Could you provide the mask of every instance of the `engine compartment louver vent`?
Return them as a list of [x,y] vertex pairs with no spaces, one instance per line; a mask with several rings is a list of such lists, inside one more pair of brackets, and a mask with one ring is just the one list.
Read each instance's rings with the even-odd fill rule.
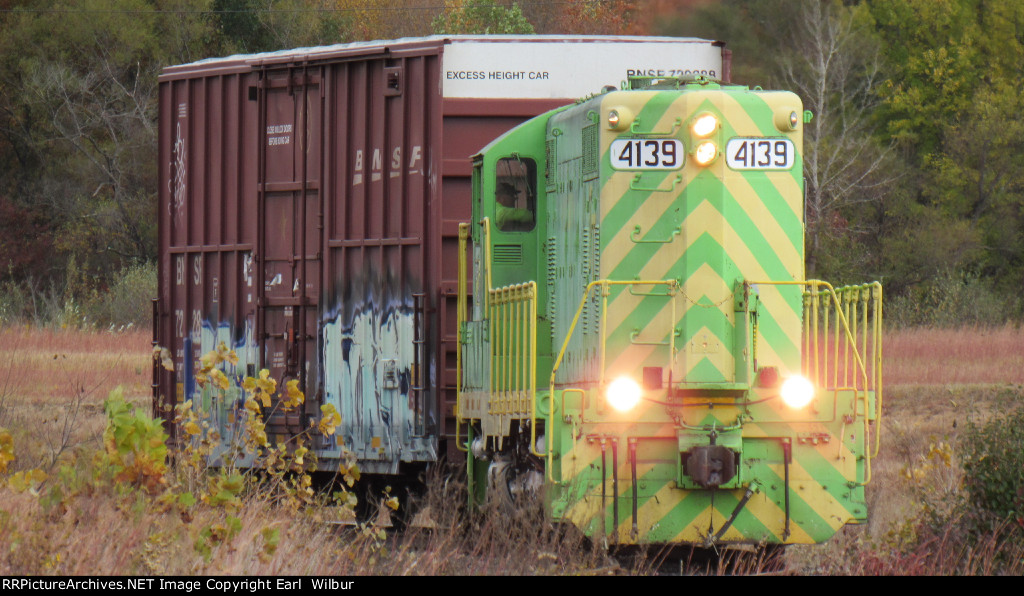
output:
[[493,262],[499,264],[522,264],[523,260],[523,251],[521,245],[494,245],[492,255]]

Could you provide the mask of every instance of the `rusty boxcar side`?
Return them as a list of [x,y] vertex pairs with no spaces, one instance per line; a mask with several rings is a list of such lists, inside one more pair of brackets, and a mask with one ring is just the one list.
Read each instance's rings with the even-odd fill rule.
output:
[[[189,399],[202,404],[211,422],[229,442],[240,403],[239,381],[266,367],[276,380],[298,379],[308,398],[300,413],[268,418],[268,433],[285,436],[303,431],[325,403],[333,403],[344,419],[337,433],[368,473],[397,473],[401,464],[429,462],[455,451],[449,439],[454,431],[458,222],[470,219],[470,156],[494,138],[520,122],[641,71],[668,76],[690,70],[728,79],[728,56],[720,43],[690,39],[609,37],[481,37],[459,36],[348,44],[209,60],[166,69],[160,80],[159,294],[154,306],[154,343],[171,350],[176,370],[154,369],[154,413],[172,420],[174,406]],[[199,357],[222,341],[240,357],[227,399],[219,399],[195,386]],[[319,436],[315,448],[326,466],[342,452],[336,436]]]

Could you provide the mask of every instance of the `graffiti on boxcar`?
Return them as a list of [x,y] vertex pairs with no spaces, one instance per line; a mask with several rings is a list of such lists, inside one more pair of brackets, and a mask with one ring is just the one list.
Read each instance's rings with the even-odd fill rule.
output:
[[[415,319],[413,303],[407,294],[382,290],[384,283],[363,283],[364,292],[344,292],[349,300],[342,299],[334,310],[325,314],[322,324],[323,336],[322,352],[326,402],[333,404],[342,415],[342,424],[339,429],[344,445],[358,456],[364,471],[374,473],[396,473],[399,461],[422,461],[425,455],[434,456],[432,442],[417,435],[417,417],[433,416],[433,412],[419,412],[412,391],[414,355]],[[397,280],[391,278],[388,285],[397,285]]]
[[169,215],[174,215],[175,219],[181,219],[186,197],[186,175],[187,171],[186,154],[186,142],[182,135],[181,122],[177,122],[176,137],[172,151],[171,160],[169,165],[168,190],[173,199],[168,203]]
[[[213,454],[214,459],[233,442],[237,433],[241,433],[245,423],[244,395],[241,386],[248,371],[256,366],[258,349],[255,343],[254,332],[250,321],[246,322],[244,329],[237,329],[224,320],[215,324],[208,320],[202,320],[200,329],[197,349],[190,350],[193,359],[188,368],[193,373],[187,376],[185,393],[199,411],[204,412],[211,429],[216,429],[221,437],[221,445]],[[224,393],[211,387],[200,388],[195,381],[195,373],[201,366],[198,356],[214,350],[222,342],[237,354],[238,363],[233,365],[228,362],[222,364],[222,370],[231,382],[230,386]]]

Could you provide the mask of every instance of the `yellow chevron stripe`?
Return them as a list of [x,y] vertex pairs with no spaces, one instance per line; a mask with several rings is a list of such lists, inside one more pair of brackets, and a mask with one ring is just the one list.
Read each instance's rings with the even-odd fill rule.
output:
[[[684,343],[683,348],[676,356],[673,368],[673,378],[682,379],[689,375],[694,368],[706,358],[720,371],[727,382],[733,382],[735,378],[735,360],[731,352],[724,347],[719,345],[717,352],[699,353],[690,354],[688,348],[690,344]],[[703,327],[695,333],[693,342],[700,343],[707,341],[709,345],[719,342],[717,336],[706,327]]]
[[[844,525],[850,514],[829,494],[818,486],[814,478],[797,462],[791,465],[791,486],[795,496],[805,503],[835,532]],[[671,513],[681,500],[691,492],[673,488],[671,483],[665,483],[653,497],[647,498],[638,510],[638,525],[642,537]],[[784,530],[785,512],[783,506],[768,499],[767,495],[763,493],[752,497],[744,508],[780,541]],[[599,520],[603,512],[599,485],[587,489],[586,496],[568,507],[564,516],[581,527],[586,527],[589,522]],[[708,506],[700,513],[689,526],[681,530],[674,539],[684,541],[699,541],[703,539],[709,524],[716,530],[724,523],[730,512],[723,513]],[[630,535],[632,523],[629,507],[620,504],[620,524],[618,528],[618,540],[622,543],[633,542]],[[791,543],[814,543],[811,537],[794,519],[790,525],[791,535],[787,541]],[[629,495],[631,487],[628,466],[619,463],[619,494]],[[733,526],[723,537],[723,541],[742,541],[748,538],[740,533],[739,527]],[[612,465],[609,461],[609,475],[605,481],[605,489],[608,499],[606,504],[611,508],[614,482],[610,475]],[[654,468],[654,464],[639,463],[638,478],[646,475]],[[782,477],[784,472],[782,463],[770,466],[777,476]],[[599,450],[595,450],[582,460],[590,462],[599,456]]]
[[[706,233],[727,250],[731,258],[735,262],[746,279],[765,280],[770,278],[755,256],[743,241],[741,237],[710,203],[704,202],[693,211],[684,224],[684,240],[687,249],[702,233]],[[777,324],[782,328],[788,330],[788,336],[794,345],[800,345],[801,324],[800,315],[792,310],[782,295],[778,286],[762,286],[759,290],[761,300],[769,311],[775,316]],[[767,343],[763,342],[759,347],[759,363],[785,366]],[[615,313],[620,307],[616,300],[616,308],[609,307],[610,315],[617,314],[617,319],[609,319],[609,329],[615,329],[629,313]],[[722,226],[708,226],[702,222],[721,220]],[[701,233],[690,233],[690,225],[698,229]],[[668,271],[659,274],[663,277]]]
[[[718,234],[710,233],[711,237],[722,245],[724,237],[719,226],[713,230],[707,223],[722,220],[722,214],[707,201],[700,204],[687,218],[683,223],[683,234],[672,244],[680,246],[674,259],[670,261],[664,259],[652,260],[640,271],[640,279],[665,279],[678,260],[705,231],[710,232],[718,231]],[[617,329],[637,305],[628,300],[640,300],[624,291],[609,303],[608,330]],[[607,276],[613,266],[612,257],[602,257],[602,276]],[[665,308],[670,306],[666,301]]]
[[[702,225],[702,233],[706,232],[717,242],[726,248],[747,279],[770,279],[767,274],[739,236],[710,203],[705,202],[696,208],[684,224],[684,229],[691,225],[699,226],[700,222],[721,221],[722,227]],[[759,288],[760,298],[767,309],[774,315],[779,326],[788,331],[787,335],[794,345],[800,345],[801,324],[800,315],[792,310],[782,295],[778,286],[763,286]],[[712,300],[717,293],[726,298],[731,294],[728,283],[708,266],[704,265],[691,277],[692,283],[684,284],[683,290],[687,296],[699,296],[705,294],[693,287],[706,288],[717,287],[715,293],[707,292]],[[641,298],[622,291],[608,306],[606,329],[614,330],[619,328],[638,306]],[[671,311],[670,299],[665,299],[662,307],[651,323],[641,333],[640,337],[650,339],[662,335],[672,327],[666,323]],[[615,371],[624,371],[626,363],[642,362],[652,354],[649,346],[631,346],[614,360]],[[758,347],[759,364],[781,366],[783,372],[794,372],[799,363],[784,363],[767,342],[762,341]],[[664,279],[671,269],[662,262],[652,262],[640,272],[643,279]],[[692,305],[677,297],[676,314],[681,318]],[[698,238],[700,233],[684,233],[685,250]],[[731,371],[726,377],[730,377],[734,369],[723,363],[718,368]],[[727,299],[721,308],[731,308],[731,303]]]
[[[674,192],[651,192],[623,225],[616,231],[609,241],[604,252],[602,261],[609,260],[614,264],[619,263],[636,245],[631,238],[635,225],[641,225],[643,235],[648,233],[656,223],[670,216],[670,210],[674,207],[680,192],[699,172],[694,168],[687,168],[671,174],[671,178],[677,175],[683,175],[682,183],[676,185]],[[620,172],[610,175],[608,183],[602,193],[602,226],[606,215],[629,190],[634,173],[630,172]],[[660,248],[671,247],[673,242]],[[664,186],[668,189],[669,183],[665,181]],[[608,197],[615,197],[611,201]]]
[[791,489],[824,520],[828,523],[832,530],[836,531],[844,525],[848,514],[843,506],[838,503],[827,491],[822,490],[818,480],[804,468],[798,459],[794,458],[790,466]]
[[[722,93],[713,95],[713,92],[700,93],[705,99],[717,103],[723,115],[737,135],[748,136],[763,136],[762,130],[750,115],[747,109],[738,101],[738,96]],[[758,95],[763,98],[763,94]]]
[[[757,227],[793,279],[799,280],[803,278],[803,258],[784,231],[776,214],[769,210],[765,204],[756,194],[746,176],[725,176],[725,190],[734,197]],[[792,193],[784,196],[801,196],[799,190],[785,190],[781,188],[787,181],[796,186],[790,173],[770,173],[766,175],[780,193]]]

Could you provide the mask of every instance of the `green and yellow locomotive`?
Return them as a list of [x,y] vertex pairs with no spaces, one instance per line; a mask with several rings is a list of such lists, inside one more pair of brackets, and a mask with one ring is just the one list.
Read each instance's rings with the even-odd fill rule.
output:
[[552,517],[619,544],[644,543],[809,543],[825,541],[846,524],[866,520],[865,490],[879,444],[878,421],[881,410],[881,288],[878,283],[835,290],[825,282],[805,280],[802,133],[809,116],[794,93],[751,89],[699,77],[687,79],[631,79],[625,85],[530,120],[489,144],[474,160],[472,222],[461,225],[462,256],[471,256],[472,304],[466,279],[460,280],[459,441],[466,450],[471,499],[508,498],[542,488]]

